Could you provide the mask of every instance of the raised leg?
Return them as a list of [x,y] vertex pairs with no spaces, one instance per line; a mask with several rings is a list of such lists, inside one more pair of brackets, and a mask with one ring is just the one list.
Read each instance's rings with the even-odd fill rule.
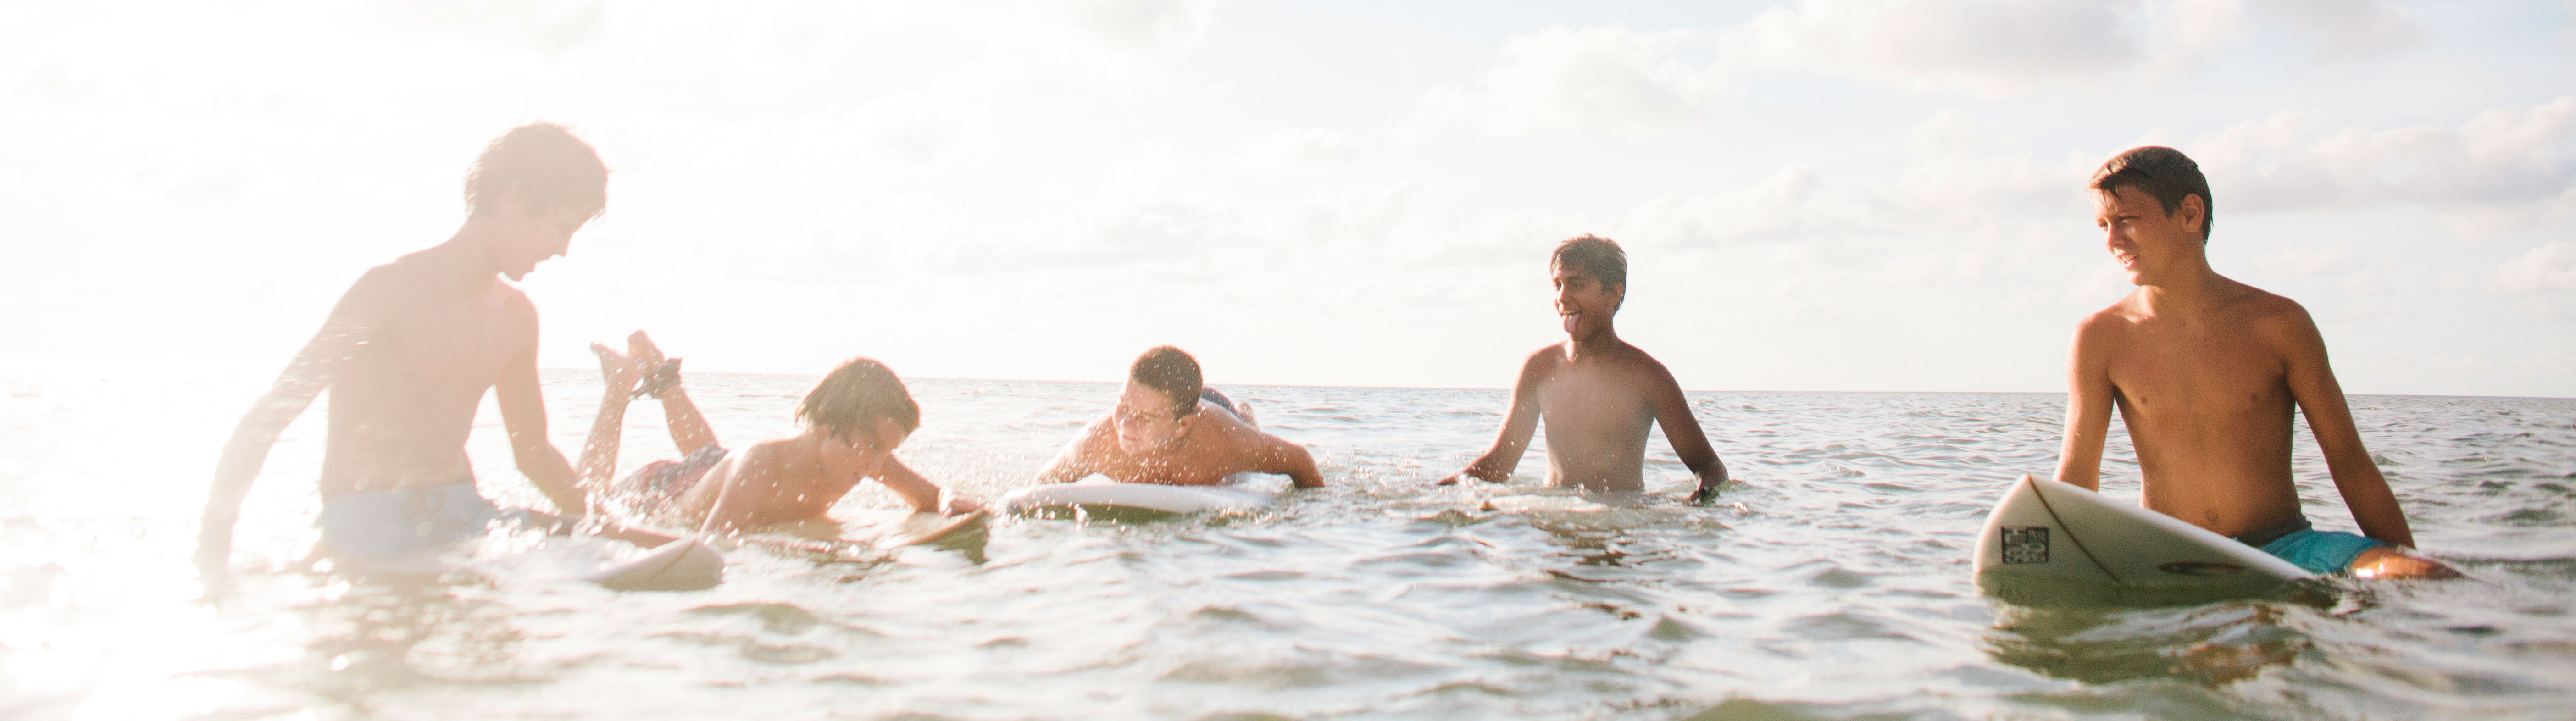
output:
[[[715,432],[687,394],[683,385],[676,376],[661,383],[655,396],[663,405],[671,438],[684,457],[717,443]],[[647,370],[662,367],[666,361],[663,354],[645,333],[639,330],[629,337],[630,354]]]

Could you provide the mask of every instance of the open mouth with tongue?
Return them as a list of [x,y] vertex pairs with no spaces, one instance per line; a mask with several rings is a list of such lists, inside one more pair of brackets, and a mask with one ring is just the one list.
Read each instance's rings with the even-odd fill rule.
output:
[[1561,312],[1561,319],[1563,330],[1569,334],[1575,331],[1583,314],[1582,311]]

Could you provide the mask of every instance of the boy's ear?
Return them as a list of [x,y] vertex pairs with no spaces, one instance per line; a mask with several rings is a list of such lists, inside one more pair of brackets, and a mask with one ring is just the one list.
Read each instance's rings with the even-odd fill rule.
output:
[[2206,240],[2206,227],[2207,215],[2206,200],[2196,193],[2186,195],[2176,209],[2176,213],[2189,231],[2202,234]]

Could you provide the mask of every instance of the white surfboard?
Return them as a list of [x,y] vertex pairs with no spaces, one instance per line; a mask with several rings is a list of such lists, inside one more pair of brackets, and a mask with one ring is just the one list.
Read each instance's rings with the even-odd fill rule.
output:
[[2077,486],[2026,475],[1997,504],[1980,534],[1973,567],[1981,578],[2006,582],[2029,580],[2151,589],[2260,590],[2288,581],[2312,576],[2302,568],[2235,540],[2154,511],[2111,500]]
[[1226,484],[1213,486],[1182,486],[1161,484],[1116,482],[1103,475],[1095,474],[1075,483],[1042,485],[1021,489],[1003,497],[995,504],[1003,513],[1026,513],[1045,508],[1096,506],[1179,513],[1252,511],[1267,506],[1284,490],[1284,476],[1247,472],[1228,475]]
[[725,559],[721,553],[698,538],[690,537],[664,544],[643,555],[587,575],[582,578],[614,590],[629,591],[678,591],[707,589],[721,583]]

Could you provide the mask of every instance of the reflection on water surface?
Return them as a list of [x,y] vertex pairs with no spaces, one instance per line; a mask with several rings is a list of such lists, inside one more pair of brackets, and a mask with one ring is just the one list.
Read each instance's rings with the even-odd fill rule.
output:
[[[1025,718],[1100,717],[1715,718],[2558,717],[2576,691],[2576,533],[2564,521],[2576,482],[2576,401],[2357,396],[2356,412],[2430,551],[2469,569],[2472,580],[2447,583],[2312,582],[2254,598],[2015,603],[1987,596],[1967,574],[1974,529],[2005,483],[2052,465],[2061,403],[2057,395],[1697,393],[1694,405],[1746,486],[1706,509],[1671,502],[1689,478],[1656,441],[1649,476],[1666,498],[1599,510],[1484,511],[1488,497],[1526,487],[1431,487],[1489,440],[1503,391],[1219,386],[1257,406],[1266,426],[1315,448],[1330,484],[1249,516],[1004,518],[979,540],[842,562],[736,549],[724,586],[692,593],[613,593],[571,578],[623,550],[598,541],[496,535],[438,579],[399,585],[288,571],[309,543],[321,430],[315,413],[281,442],[245,512],[235,588],[207,604],[186,562],[216,445],[266,380],[261,370],[154,372],[94,365],[0,368],[0,718]],[[1112,396],[1111,385],[919,380],[926,425],[903,450],[916,469],[990,499],[1016,487]],[[782,435],[805,377],[696,374],[692,388],[728,442]],[[487,493],[506,503],[535,504],[488,410],[471,447]],[[557,443],[574,449],[599,389],[583,373],[548,373]],[[2310,445],[2301,449],[2301,493],[2323,526],[2351,526]],[[651,408],[631,415],[627,467],[668,454]],[[868,487],[837,509],[856,524],[895,512],[894,497]],[[159,431],[151,453],[136,452],[132,408],[151,408]],[[2113,457],[2109,493],[2135,496],[2135,464]]]

